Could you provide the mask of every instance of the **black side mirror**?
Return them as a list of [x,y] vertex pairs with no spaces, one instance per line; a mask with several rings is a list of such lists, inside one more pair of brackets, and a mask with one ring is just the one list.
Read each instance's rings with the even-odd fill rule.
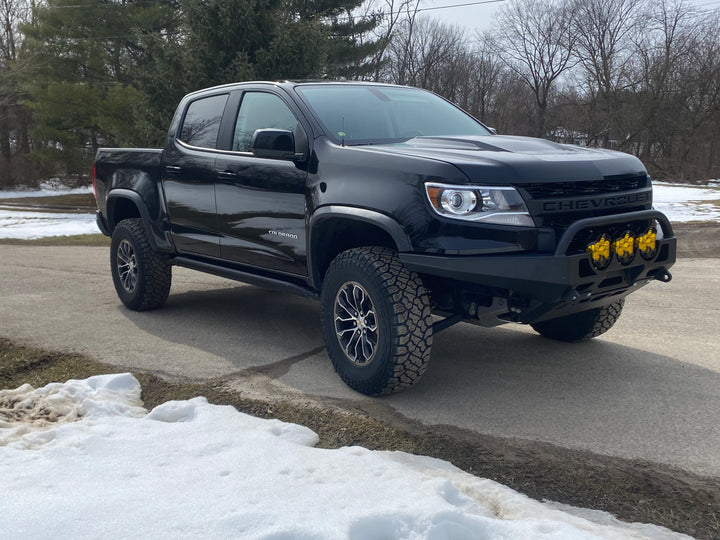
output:
[[302,159],[303,155],[296,152],[295,137],[293,131],[268,128],[266,129],[259,129],[255,131],[251,140],[251,145],[250,149],[254,156],[261,158],[292,160]]

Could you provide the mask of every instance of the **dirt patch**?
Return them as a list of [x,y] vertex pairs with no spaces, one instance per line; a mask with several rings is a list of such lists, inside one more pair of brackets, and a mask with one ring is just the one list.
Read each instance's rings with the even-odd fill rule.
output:
[[720,258],[720,223],[714,222],[691,222],[689,223],[674,223],[673,228],[678,241],[678,257],[691,258]]
[[0,205],[11,207],[28,208],[45,211],[76,211],[81,212],[94,213],[96,206],[95,197],[89,193],[83,193],[81,194],[71,194],[54,196],[9,198],[4,199],[0,198]]
[[74,406],[65,406],[54,399],[57,395],[52,392],[38,392],[32,393],[33,387],[27,383],[15,389],[0,390],[0,428],[11,429],[18,425],[31,426],[42,428],[59,423],[74,422],[82,416],[82,411]]
[[53,236],[34,239],[24,239],[0,238],[0,244],[9,245],[55,246],[94,246],[109,247],[111,242],[110,238],[101,234],[87,234],[85,235]]
[[[373,401],[362,411],[352,404],[335,401],[320,401],[279,389],[272,401],[257,399],[251,386],[271,383],[255,372],[238,386],[238,377],[200,384],[170,382],[149,373],[135,373],[142,385],[144,406],[149,409],[168,400],[181,400],[203,395],[212,403],[232,405],[241,411],[262,418],[275,418],[308,426],[321,436],[319,446],[326,448],[357,445],[371,449],[401,451],[444,459],[470,473],[495,480],[539,500],[546,499],[582,507],[608,511],[625,520],[657,524],[703,539],[720,539],[720,485],[716,479],[702,477],[653,463],[612,458],[582,451],[573,451],[544,443],[484,436],[447,426],[425,426],[390,413],[381,400]],[[73,378],[83,378],[103,373],[117,373],[119,368],[91,361],[79,355],[55,353],[16,345],[9,340],[0,338],[0,388],[13,388],[27,382],[36,387]]]

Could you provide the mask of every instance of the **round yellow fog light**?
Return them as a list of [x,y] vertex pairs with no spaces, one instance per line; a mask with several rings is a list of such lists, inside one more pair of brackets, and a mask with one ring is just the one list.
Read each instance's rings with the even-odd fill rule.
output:
[[651,260],[657,255],[657,249],[656,232],[651,227],[643,235],[639,236],[635,239],[635,245],[637,250],[645,260]]
[[635,243],[635,238],[631,231],[626,231],[621,237],[613,242],[613,248],[617,256],[618,261],[622,264],[625,265],[629,264],[634,259],[635,253],[634,249]]
[[602,234],[597,240],[586,247],[586,252],[590,253],[593,264],[597,270],[601,270],[607,267],[611,261],[611,238],[606,234]]

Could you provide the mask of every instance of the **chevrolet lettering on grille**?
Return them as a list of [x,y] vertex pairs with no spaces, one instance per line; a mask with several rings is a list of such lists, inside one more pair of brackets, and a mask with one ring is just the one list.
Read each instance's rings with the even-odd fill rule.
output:
[[632,205],[643,204],[651,202],[651,192],[645,192],[643,193],[629,194],[613,197],[606,197],[558,200],[544,201],[542,208],[544,213],[563,212],[583,210],[601,209],[611,207],[619,207],[627,205]]

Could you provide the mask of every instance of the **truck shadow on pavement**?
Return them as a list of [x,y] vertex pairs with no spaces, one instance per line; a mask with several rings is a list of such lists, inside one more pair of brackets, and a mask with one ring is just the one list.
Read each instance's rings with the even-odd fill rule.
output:
[[[567,447],[624,457],[645,459],[673,465],[699,474],[720,477],[720,464],[715,450],[720,446],[720,428],[716,420],[720,405],[720,374],[661,355],[611,342],[613,331],[588,343],[568,344],[545,339],[523,328],[508,326],[488,329],[461,323],[435,336],[429,370],[414,388],[398,394],[375,399],[404,417],[429,425],[447,425],[488,435],[545,441]],[[336,401],[365,402],[371,399],[351,391],[336,376],[322,346],[319,303],[249,286],[233,287],[171,294],[167,306],[159,311],[139,313],[119,308],[123,315],[143,331],[162,339],[157,344],[168,341],[189,347],[199,363],[208,355],[220,356],[232,366],[225,374],[286,363],[284,370],[265,369],[270,376],[302,392]]]

